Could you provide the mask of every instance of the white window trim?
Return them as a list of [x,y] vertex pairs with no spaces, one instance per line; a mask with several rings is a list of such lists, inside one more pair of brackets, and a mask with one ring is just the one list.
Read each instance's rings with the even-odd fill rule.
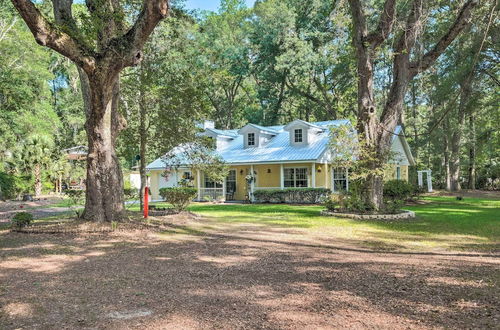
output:
[[[297,128],[293,130],[294,134],[294,143],[303,143],[304,141],[304,130],[301,128]],[[297,141],[297,133],[300,132],[300,141]]]
[[[288,188],[307,188],[311,187],[311,175],[310,175],[308,167],[302,166],[285,166],[283,169],[283,186],[285,189]],[[286,187],[285,185],[285,181],[287,181],[285,178],[285,170],[288,169],[305,169],[307,180],[306,178],[307,183],[307,187],[295,187],[297,186],[291,187]],[[295,185],[297,180],[296,175],[296,171],[294,171],[294,185]]]
[[[335,172],[338,167],[333,167],[333,165],[330,169],[331,183],[331,189],[332,193],[340,193],[340,191],[336,191],[335,188]],[[346,183],[346,191],[349,191],[349,172],[348,168],[345,168],[346,173],[345,171],[346,179],[345,177]]]
[[[256,133],[252,132],[248,132],[250,133],[247,133],[247,146],[250,147],[255,147],[256,145]],[[253,144],[250,144],[250,135],[254,136],[253,137]]]

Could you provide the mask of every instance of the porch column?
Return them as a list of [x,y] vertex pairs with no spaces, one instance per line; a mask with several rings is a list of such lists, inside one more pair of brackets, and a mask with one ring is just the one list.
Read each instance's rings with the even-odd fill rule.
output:
[[283,164],[280,164],[280,189],[283,190],[284,188],[284,168]]
[[197,197],[198,201],[201,201],[201,174],[200,170],[197,170],[197,192],[198,196]]
[[315,163],[312,163],[311,168],[311,187],[314,188],[316,187],[316,174]]
[[254,190],[256,178],[254,173],[254,169],[253,165],[251,165],[250,170],[251,175],[254,179],[252,181],[250,185],[250,199],[253,203],[254,199]]
[[427,173],[427,178],[428,192],[432,192],[433,191],[432,184],[431,170],[428,170]]

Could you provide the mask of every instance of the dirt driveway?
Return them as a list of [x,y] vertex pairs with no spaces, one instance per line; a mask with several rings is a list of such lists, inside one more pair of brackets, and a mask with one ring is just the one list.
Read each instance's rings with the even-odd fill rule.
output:
[[0,232],[0,328],[81,329],[278,328],[443,328],[493,328],[498,326],[500,318],[499,258],[495,255],[381,252],[359,249],[327,237],[309,237],[299,241],[295,239],[297,233],[281,228],[248,226],[214,229],[203,233],[195,232],[188,227],[172,226],[174,233],[157,236],[141,233],[82,236],[33,235]]

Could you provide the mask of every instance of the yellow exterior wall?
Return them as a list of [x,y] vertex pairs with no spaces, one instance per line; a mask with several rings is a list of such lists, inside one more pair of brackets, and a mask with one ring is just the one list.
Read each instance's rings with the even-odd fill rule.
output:
[[[159,200],[162,198],[159,194],[159,186],[160,178],[163,172],[163,170],[151,170],[149,173],[149,181],[151,193],[151,196],[152,200]],[[194,178],[194,186],[196,189],[198,179],[196,171],[191,171],[192,175]]]
[[234,198],[236,200],[245,200],[246,190],[246,180],[245,178],[247,174],[248,174],[250,170],[250,166],[233,166],[229,168],[232,169],[236,171],[236,190]]
[[[396,179],[396,169],[397,165],[395,164],[389,164],[386,168],[384,172],[384,178],[387,182],[387,180],[392,180]],[[407,181],[409,180],[409,176],[408,167],[407,165],[400,165],[401,171],[401,179]]]
[[[271,164],[269,165],[254,165],[254,169],[257,173],[256,178],[255,187],[260,187],[279,188],[281,185],[280,171],[280,164]],[[243,166],[231,166],[230,169],[236,171],[236,190],[234,200],[244,200],[247,193],[246,176],[250,173],[251,165],[245,165]],[[331,189],[331,165],[328,165],[316,163],[314,168],[315,170],[315,186],[319,188],[323,187]],[[163,170],[152,170],[149,175],[150,179],[150,184],[152,199],[155,200],[161,199],[159,192],[159,180]],[[308,168],[309,184],[311,186],[312,175],[311,170],[312,163],[295,163],[293,164],[284,164],[284,168],[295,167]],[[385,172],[385,180],[391,180],[396,178],[396,165],[393,164],[388,166]],[[401,179],[408,181],[409,175],[408,171],[409,167],[401,164]],[[196,171],[191,171],[194,178],[194,187],[198,188],[198,177]],[[272,173],[267,173],[269,168]],[[321,171],[317,172],[319,168]]]
[[[316,187],[319,188],[327,188],[328,183],[327,176],[328,175],[327,170],[327,166],[324,164],[317,164],[319,163],[315,164]],[[317,171],[320,170],[320,172]]]
[[[258,187],[269,187],[280,188],[281,184],[280,175],[280,165],[274,164],[272,165],[255,165],[253,170],[257,172],[256,178],[257,178],[255,186]],[[271,173],[267,173],[269,169]]]

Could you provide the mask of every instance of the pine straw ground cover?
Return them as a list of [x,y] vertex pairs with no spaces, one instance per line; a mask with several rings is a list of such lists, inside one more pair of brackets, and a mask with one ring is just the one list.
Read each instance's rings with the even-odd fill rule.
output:
[[[422,219],[410,224],[361,224],[317,216],[317,207],[269,208],[255,212],[257,206],[251,205],[246,213],[239,205],[194,205],[191,209],[205,215],[199,218],[187,213],[182,216],[152,219],[146,229],[119,225],[120,230],[96,233],[74,231],[70,234],[31,234],[0,231],[0,329],[33,328],[70,329],[259,328],[495,328],[500,323],[499,256],[495,247],[498,228],[488,234],[482,229],[476,229],[461,247],[455,240],[465,234],[467,218],[484,227],[494,220],[495,209],[487,201],[470,203],[473,212],[462,211],[465,204],[454,204],[451,199],[432,200],[427,204],[412,207]],[[433,223],[433,215],[444,223],[429,234],[428,222]],[[413,246],[409,241],[410,237],[436,243]],[[391,231],[395,235],[391,244],[383,240]],[[451,210],[449,220],[440,213],[444,209]],[[452,218],[458,221],[457,229],[451,230]],[[486,249],[479,248],[474,242],[489,245]]]

